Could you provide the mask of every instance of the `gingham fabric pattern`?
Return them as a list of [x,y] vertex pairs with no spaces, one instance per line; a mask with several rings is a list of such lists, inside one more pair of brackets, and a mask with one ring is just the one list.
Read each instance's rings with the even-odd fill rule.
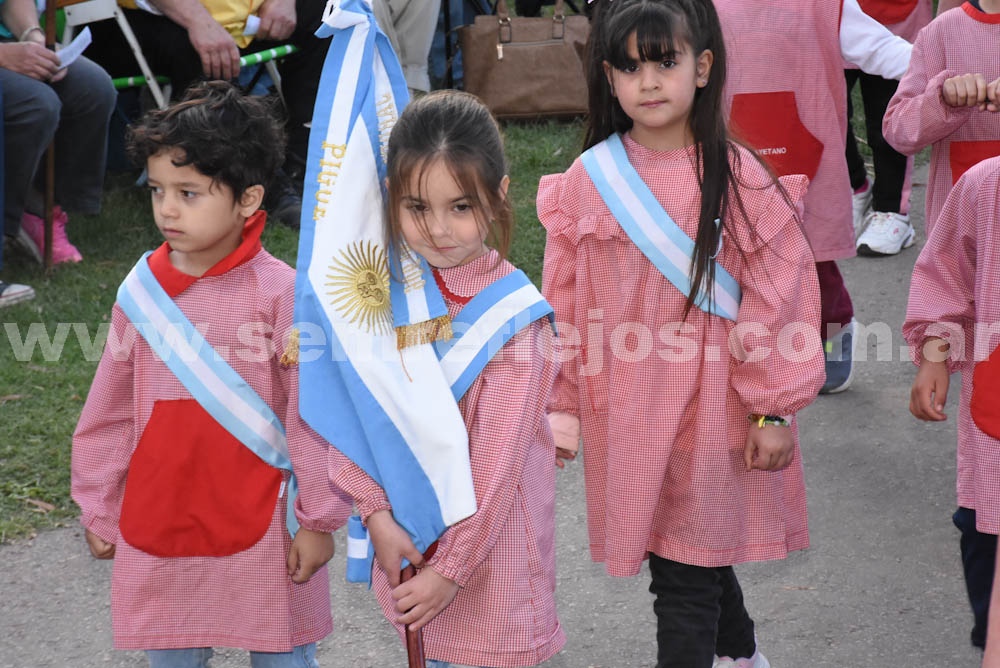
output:
[[[471,462],[478,507],[477,513],[447,529],[429,566],[463,587],[450,605],[423,629],[426,657],[463,665],[504,667],[533,666],[553,656],[566,643],[555,610],[555,460],[554,443],[544,413],[556,372],[551,329],[547,318],[531,324],[509,341],[489,362],[459,403],[469,432]],[[457,314],[462,305],[447,298],[448,293],[469,298],[514,269],[493,251],[465,265],[437,270],[447,286],[446,299],[451,316]],[[369,476],[333,450],[330,469],[335,483],[357,498],[364,515],[387,506],[384,496]],[[372,584],[388,620],[396,617],[386,576],[376,565]]]
[[[603,203],[578,159],[565,174],[543,176],[538,193],[538,214],[548,233],[542,291],[555,309],[564,360],[549,409],[580,415],[591,553],[613,576],[637,575],[648,552],[698,566],[721,566],[752,560],[777,559],[808,545],[806,502],[799,450],[790,466],[779,472],[746,471],[743,460],[749,413],[791,415],[813,401],[825,377],[819,335],[819,292],[813,256],[794,212],[755,157],[740,148],[741,196],[751,225],[730,218],[717,259],[740,283],[743,293],[737,323],[693,309],[683,321],[685,297],[663,277],[630,240]],[[691,148],[660,152],[648,149],[624,137],[629,158],[667,212],[689,236],[694,237],[701,198]],[[806,180],[800,176],[782,179],[791,200],[800,207]],[[741,335],[751,356],[742,361],[730,353],[730,340]]]
[[[267,652],[287,652],[296,646],[322,639],[332,631],[328,578],[325,566],[305,584],[293,584],[285,572],[290,539],[285,526],[285,494],[278,503],[265,536],[251,548],[228,557],[158,558],[130,546],[119,535],[118,520],[130,459],[157,400],[188,399],[190,395],[137,333],[117,304],[113,310],[109,340],[135,342],[128,352],[116,355],[114,346],[106,347],[74,436],[72,464],[72,494],[82,510],[82,524],[116,546],[111,592],[114,644],[119,649],[163,649],[208,646],[229,646]],[[290,455],[301,489],[295,514],[304,528],[330,532],[345,523],[351,507],[349,499],[336,493],[326,474],[327,446],[298,416],[298,367],[279,365],[285,336],[292,324],[294,270],[262,250],[249,260],[220,275],[200,277],[174,300],[210,343],[272,408],[285,424]],[[155,262],[156,253],[149,262],[164,287],[178,278],[169,263]],[[274,352],[261,362],[254,359],[263,347],[273,345]],[[252,340],[238,334],[241,325],[256,327]]]
[[960,179],[945,202],[937,221],[914,267],[903,331],[915,360],[927,336],[940,335],[940,324],[959,326],[966,336],[952,341],[953,356],[949,364],[951,372],[961,372],[961,392],[951,385],[945,411],[958,424],[957,467],[958,505],[976,510],[977,528],[983,533],[1000,534],[1000,501],[996,492],[1000,485],[1000,442],[981,432],[971,418],[969,409],[972,390],[972,371],[976,360],[985,359],[1000,342],[1000,246],[1000,157],[980,162]]
[[950,147],[954,141],[1000,141],[1000,114],[980,110],[974,107],[956,108],[945,105],[941,92],[945,80],[958,75],[981,73],[988,84],[1000,76],[1000,57],[994,47],[1000,37],[1000,17],[975,10],[967,3],[958,9],[944,13],[929,24],[919,33],[913,48],[910,65],[888,107],[883,119],[883,136],[900,153],[912,156],[928,145],[932,146],[926,197],[926,228],[929,234],[935,224],[955,179],[950,165]]

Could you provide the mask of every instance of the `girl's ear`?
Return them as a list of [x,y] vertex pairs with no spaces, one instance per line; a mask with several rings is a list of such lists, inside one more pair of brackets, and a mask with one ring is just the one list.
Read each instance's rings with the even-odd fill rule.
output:
[[696,83],[698,88],[702,88],[706,86],[709,80],[712,65],[714,61],[714,53],[710,50],[706,49],[699,54],[696,65],[697,79]]
[[264,196],[264,187],[259,184],[255,184],[246,188],[241,195],[237,204],[241,214],[245,217],[248,217],[261,207]]
[[500,183],[499,192],[502,200],[505,198],[507,194],[510,182],[509,175],[504,175]]
[[613,69],[611,65],[608,61],[603,61],[602,65],[603,65],[604,72],[609,84],[610,90],[612,97],[616,97],[614,87],[614,82],[612,76]]

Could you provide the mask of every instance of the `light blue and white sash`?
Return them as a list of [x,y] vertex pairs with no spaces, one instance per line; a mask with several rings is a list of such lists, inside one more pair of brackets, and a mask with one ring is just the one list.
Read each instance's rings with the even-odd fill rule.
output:
[[391,275],[382,224],[386,141],[409,96],[400,65],[385,35],[376,26],[368,0],[329,0],[317,37],[332,37],[319,85],[309,141],[296,278],[295,321],[322,334],[303,340],[300,352],[300,413],[305,421],[383,487],[392,506],[394,518],[409,534],[418,550],[425,551],[448,526],[476,512],[465,424],[431,344],[427,343],[398,350],[395,323],[424,321],[448,313],[425,263],[406,263]]
[[270,407],[254,390],[212,347],[157,281],[148,265],[148,251],[126,276],[117,293],[118,304],[150,347],[207,413],[240,442],[270,466],[290,472],[286,521],[290,533],[294,536],[299,526],[293,509],[297,490],[283,425]]
[[[691,292],[691,268],[695,245],[693,240],[681,230],[660,204],[630,162],[619,135],[615,134],[583,153],[581,159],[587,172],[610,211],[629,237],[670,283],[686,296]],[[702,289],[693,301],[697,307],[707,312],[736,321],[741,299],[741,290],[737,281],[720,265],[716,262],[714,283],[709,294]]]
[[454,334],[452,340],[434,343],[443,370],[457,402],[462,397],[490,360],[520,330],[541,317],[553,315],[553,310],[523,271],[516,270],[477,293],[451,322]]

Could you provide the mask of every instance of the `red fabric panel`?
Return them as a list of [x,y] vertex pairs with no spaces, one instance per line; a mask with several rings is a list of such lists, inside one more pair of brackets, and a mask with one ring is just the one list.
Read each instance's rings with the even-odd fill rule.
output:
[[795,93],[790,91],[764,93],[744,93],[734,95],[731,108],[731,122],[733,133],[754,148],[779,176],[794,174],[804,174],[812,180],[818,170],[824,146],[802,123],[797,108]]
[[953,141],[950,146],[950,164],[952,175],[952,186],[956,183],[961,176],[972,167],[983,160],[1000,155],[1000,141],[993,140],[985,141]]
[[859,0],[860,7],[866,14],[884,25],[892,25],[903,21],[910,16],[918,4],[918,0]]
[[150,554],[161,557],[228,556],[252,547],[263,537],[271,521],[283,476],[282,471],[267,464],[229,433],[194,399],[156,401],[149,420],[131,460],[123,501],[120,524],[121,534],[129,544]]
[[996,439],[1000,439],[1000,346],[993,351],[988,359],[976,364],[973,373],[973,387],[970,406],[971,415],[977,427],[983,432]]

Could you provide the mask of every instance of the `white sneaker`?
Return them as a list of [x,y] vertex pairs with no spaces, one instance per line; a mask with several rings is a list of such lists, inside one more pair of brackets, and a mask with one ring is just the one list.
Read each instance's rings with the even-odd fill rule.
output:
[[19,284],[6,283],[0,279],[0,308],[9,306],[33,299],[35,296],[35,292],[30,286]]
[[729,657],[715,657],[713,663],[713,668],[770,668],[770,664],[764,655],[757,650],[752,657],[748,658],[733,659]]
[[852,194],[853,222],[855,238],[856,240],[864,230],[872,199],[872,186],[870,181],[866,180],[866,188],[864,192],[860,193],[856,193]]
[[857,238],[856,247],[858,254],[870,256],[884,256],[897,254],[903,249],[913,245],[915,238],[915,231],[909,221],[909,216],[900,213],[872,211],[867,216],[863,233]]

